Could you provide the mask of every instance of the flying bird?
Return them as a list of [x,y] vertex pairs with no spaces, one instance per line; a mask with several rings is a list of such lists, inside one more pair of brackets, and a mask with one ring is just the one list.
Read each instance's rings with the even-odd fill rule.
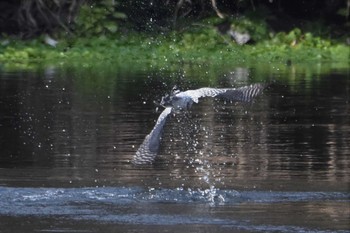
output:
[[159,105],[160,105],[164,108],[151,132],[147,135],[135,154],[132,162],[135,164],[143,164],[152,163],[155,159],[158,153],[161,141],[163,128],[168,117],[173,113],[189,110],[193,103],[198,103],[200,98],[207,97],[213,97],[227,100],[233,102],[249,102],[262,92],[265,86],[264,84],[252,84],[252,85],[235,88],[212,88],[206,87],[194,90],[188,90],[181,93],[179,90],[173,89],[172,93],[163,97]]

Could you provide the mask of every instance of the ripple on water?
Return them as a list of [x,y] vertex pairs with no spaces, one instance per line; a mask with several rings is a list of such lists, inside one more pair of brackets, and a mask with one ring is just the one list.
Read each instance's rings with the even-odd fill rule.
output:
[[[138,188],[117,187],[103,188],[21,188],[1,187],[0,190],[0,213],[17,214],[21,214],[23,210],[21,207],[31,207],[36,208],[39,204],[46,207],[43,213],[51,207],[58,207],[62,204],[66,206],[70,205],[73,207],[75,203],[107,203],[117,205],[127,205],[133,203],[163,202],[182,204],[187,204],[196,203],[194,204],[233,205],[245,202],[264,203],[287,202],[294,202],[324,200],[349,201],[350,197],[350,193],[340,192],[286,192],[252,191],[221,190],[213,187],[209,189],[186,189],[182,188],[170,189],[158,189],[152,188],[148,189]],[[38,212],[33,211],[32,215]]]
[[[252,220],[240,220],[214,215],[207,211],[193,213],[188,211],[205,205],[211,208],[235,206],[252,203],[296,203],[318,201],[350,202],[350,194],[341,192],[275,192],[251,191],[239,192],[235,190],[222,190],[214,188],[208,189],[186,189],[182,188],[170,189],[147,189],[131,187],[82,188],[22,188],[0,187],[0,215],[13,216],[59,217],[77,220],[92,220],[102,222],[123,223],[141,225],[162,225],[193,224],[214,225],[226,228],[232,228],[244,230],[263,231],[296,232],[314,232],[311,230],[296,226],[255,225],[250,222]],[[163,212],[157,209],[164,204],[163,208],[168,208],[182,206],[178,211],[171,214],[167,211]]]

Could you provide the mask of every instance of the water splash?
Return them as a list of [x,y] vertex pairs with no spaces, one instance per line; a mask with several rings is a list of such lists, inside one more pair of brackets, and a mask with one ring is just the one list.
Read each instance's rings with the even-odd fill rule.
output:
[[[223,205],[227,206],[251,203],[262,203],[320,201],[330,201],[349,202],[350,194],[338,192],[272,192],[254,191],[240,192],[233,190],[220,190],[213,187],[206,189],[186,189],[181,187],[173,189],[159,189],[151,188],[147,189],[131,187],[89,188],[12,188],[0,187],[0,215],[13,216],[57,217],[75,220],[90,220],[104,222],[120,223],[144,225],[166,225],[189,224],[215,225],[226,228],[251,231],[306,232],[332,232],[315,230],[296,226],[272,225],[253,225],[249,220],[239,221],[229,218],[212,216],[210,211],[192,212],[180,211],[175,213],[163,212],[159,208],[165,204],[168,209],[170,204],[190,209],[200,207],[205,209]],[[338,233],[347,232],[339,230]]]

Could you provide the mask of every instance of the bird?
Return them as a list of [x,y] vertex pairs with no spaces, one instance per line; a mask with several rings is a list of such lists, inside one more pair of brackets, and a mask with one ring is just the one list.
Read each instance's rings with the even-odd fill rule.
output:
[[226,100],[232,102],[249,102],[251,101],[262,92],[266,85],[258,83],[256,84],[234,88],[217,88],[205,87],[194,90],[181,91],[174,87],[171,93],[162,97],[159,105],[165,108],[164,109],[158,118],[152,130],[145,138],[133,157],[132,163],[136,165],[147,164],[152,164],[157,157],[162,137],[162,132],[165,124],[171,113],[176,113],[189,110],[194,103],[198,103],[200,98],[209,97],[213,97]]

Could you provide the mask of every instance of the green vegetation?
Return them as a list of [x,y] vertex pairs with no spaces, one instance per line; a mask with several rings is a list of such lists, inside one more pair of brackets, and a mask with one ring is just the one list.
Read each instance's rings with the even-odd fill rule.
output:
[[[216,15],[197,19],[192,16],[180,17],[181,13],[186,7],[177,8],[176,1],[167,7],[159,3],[154,14],[152,6],[137,1],[134,5],[123,1],[116,1],[105,0],[101,1],[69,1],[72,5],[59,5],[60,0],[47,6],[44,1],[35,1],[26,3],[27,13],[31,18],[31,27],[40,27],[39,20],[43,21],[47,32],[51,21],[45,17],[45,21],[32,15],[30,9],[36,9],[45,10],[54,16],[54,8],[61,12],[65,9],[74,20],[68,23],[56,17],[54,30],[48,34],[59,43],[53,46],[48,44],[47,37],[44,33],[25,39],[17,35],[4,34],[0,39],[0,62],[3,67],[12,67],[29,68],[36,64],[67,64],[78,63],[82,66],[88,66],[97,62],[117,64],[125,66],[162,67],[171,67],[179,64],[214,65],[237,64],[257,62],[271,62],[283,64],[332,61],[348,64],[350,57],[350,50],[346,40],[350,40],[346,32],[349,27],[347,20],[348,14],[343,14],[349,10],[341,5],[335,8],[344,15],[344,25],[338,30],[342,31],[338,37],[334,37],[329,25],[322,22],[312,23],[306,23],[298,27],[277,31],[272,29],[266,18],[270,18],[279,21],[276,13],[272,12],[273,7],[269,8],[265,5],[252,7],[248,1],[242,1],[245,11],[244,16],[220,18]],[[231,30],[249,34],[251,39],[249,44],[239,45],[225,32]],[[171,6],[175,7],[175,14],[169,22],[169,10]],[[219,29],[219,24],[227,24],[225,31]],[[133,15],[141,12],[147,12],[137,17]],[[79,10],[72,10],[73,6]]]
[[125,14],[116,10],[117,2],[113,1],[103,0],[105,1],[99,1],[91,5],[85,4],[81,6],[79,14],[77,18],[74,26],[76,35],[81,36],[79,37],[86,36],[96,36],[108,34],[113,36],[118,30],[118,21],[128,18]]
[[201,28],[194,32],[174,33],[159,36],[131,34],[126,36],[119,35],[114,38],[105,36],[71,39],[67,40],[61,39],[56,47],[45,45],[43,37],[26,41],[6,39],[9,43],[0,47],[0,63],[16,63],[20,64],[29,63],[70,63],[76,61],[84,63],[109,60],[119,63],[143,63],[156,66],[163,66],[167,63],[196,63],[200,64],[219,63],[239,63],[253,61],[288,62],[325,61],[344,62],[349,59],[349,47],[344,44],[335,44],[319,37],[315,37],[310,33],[302,33],[298,28],[287,33],[281,32],[269,39],[252,45],[246,45],[240,46],[217,33],[215,29]]

